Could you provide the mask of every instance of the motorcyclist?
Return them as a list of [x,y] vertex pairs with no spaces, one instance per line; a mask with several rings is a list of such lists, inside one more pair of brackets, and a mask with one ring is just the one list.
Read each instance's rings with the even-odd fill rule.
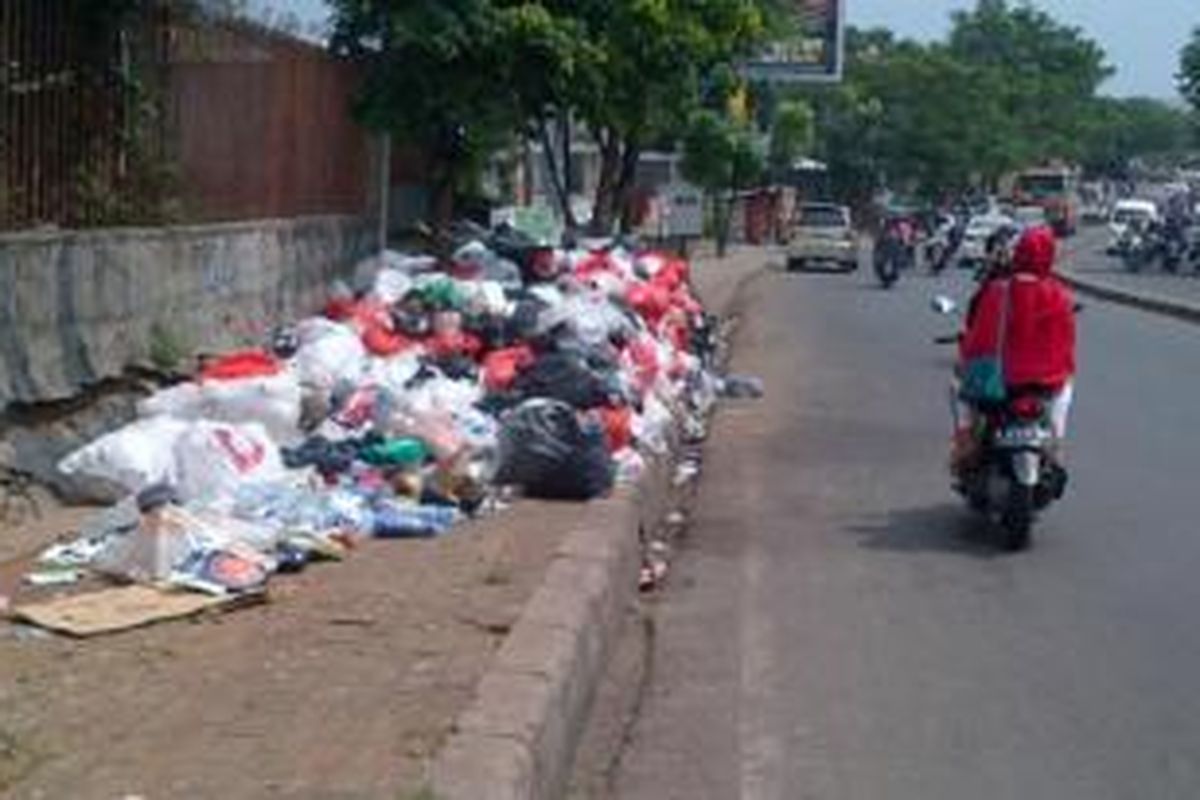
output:
[[1177,240],[1187,243],[1187,230],[1191,224],[1190,213],[1186,201],[1186,196],[1180,195],[1167,204],[1163,222],[1163,236],[1166,241]]
[[[1071,290],[1053,272],[1058,243],[1052,230],[1045,226],[1028,229],[1017,242],[1008,269],[997,264],[987,273],[970,305],[960,345],[960,375],[971,360],[999,356],[1008,392],[1035,390],[1048,396],[1048,409],[1057,442],[1052,456],[1061,462],[1061,446],[1066,434],[1069,411],[1073,397],[1076,362],[1075,302]],[[956,472],[968,467],[979,448],[978,408],[966,400],[956,432],[952,464]]]

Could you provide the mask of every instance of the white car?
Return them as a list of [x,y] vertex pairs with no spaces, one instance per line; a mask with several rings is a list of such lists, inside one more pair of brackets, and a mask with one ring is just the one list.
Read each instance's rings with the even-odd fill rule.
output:
[[807,203],[799,206],[787,250],[787,267],[789,271],[805,269],[820,264],[830,264],[849,272],[857,270],[859,257],[859,241],[853,226],[850,211],[847,207],[825,203]]
[[1157,205],[1151,201],[1136,199],[1122,200],[1116,203],[1109,221],[1109,229],[1110,237],[1106,252],[1113,255],[1118,252],[1118,244],[1131,225],[1137,222],[1144,223],[1151,223],[1159,221],[1159,211]]
[[980,265],[986,260],[987,252],[986,248],[987,242],[996,232],[1006,227],[1018,228],[1013,218],[1002,214],[989,213],[981,216],[973,217],[968,223],[959,253],[959,260],[960,266],[967,268]]

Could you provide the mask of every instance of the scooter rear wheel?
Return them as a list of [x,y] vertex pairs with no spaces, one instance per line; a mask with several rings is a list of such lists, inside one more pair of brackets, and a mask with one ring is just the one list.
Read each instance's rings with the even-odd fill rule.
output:
[[1035,503],[1034,490],[1030,487],[1015,485],[1012,489],[1007,508],[1000,519],[1004,533],[1003,546],[1010,552],[1020,552],[1030,548],[1035,512]]

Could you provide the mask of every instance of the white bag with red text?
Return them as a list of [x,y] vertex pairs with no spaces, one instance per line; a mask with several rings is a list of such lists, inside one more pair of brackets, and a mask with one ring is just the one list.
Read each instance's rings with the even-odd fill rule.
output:
[[178,492],[183,502],[211,502],[232,496],[240,485],[282,480],[286,475],[278,447],[263,426],[257,423],[235,424],[201,421],[192,425],[175,443],[175,456],[178,473]]

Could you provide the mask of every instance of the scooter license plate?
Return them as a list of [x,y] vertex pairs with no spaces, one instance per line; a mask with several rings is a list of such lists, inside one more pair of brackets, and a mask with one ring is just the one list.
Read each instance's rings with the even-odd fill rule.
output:
[[1013,426],[1001,430],[997,436],[997,443],[1003,447],[1026,447],[1039,446],[1049,441],[1050,435],[1048,431],[1043,428],[1035,426]]

